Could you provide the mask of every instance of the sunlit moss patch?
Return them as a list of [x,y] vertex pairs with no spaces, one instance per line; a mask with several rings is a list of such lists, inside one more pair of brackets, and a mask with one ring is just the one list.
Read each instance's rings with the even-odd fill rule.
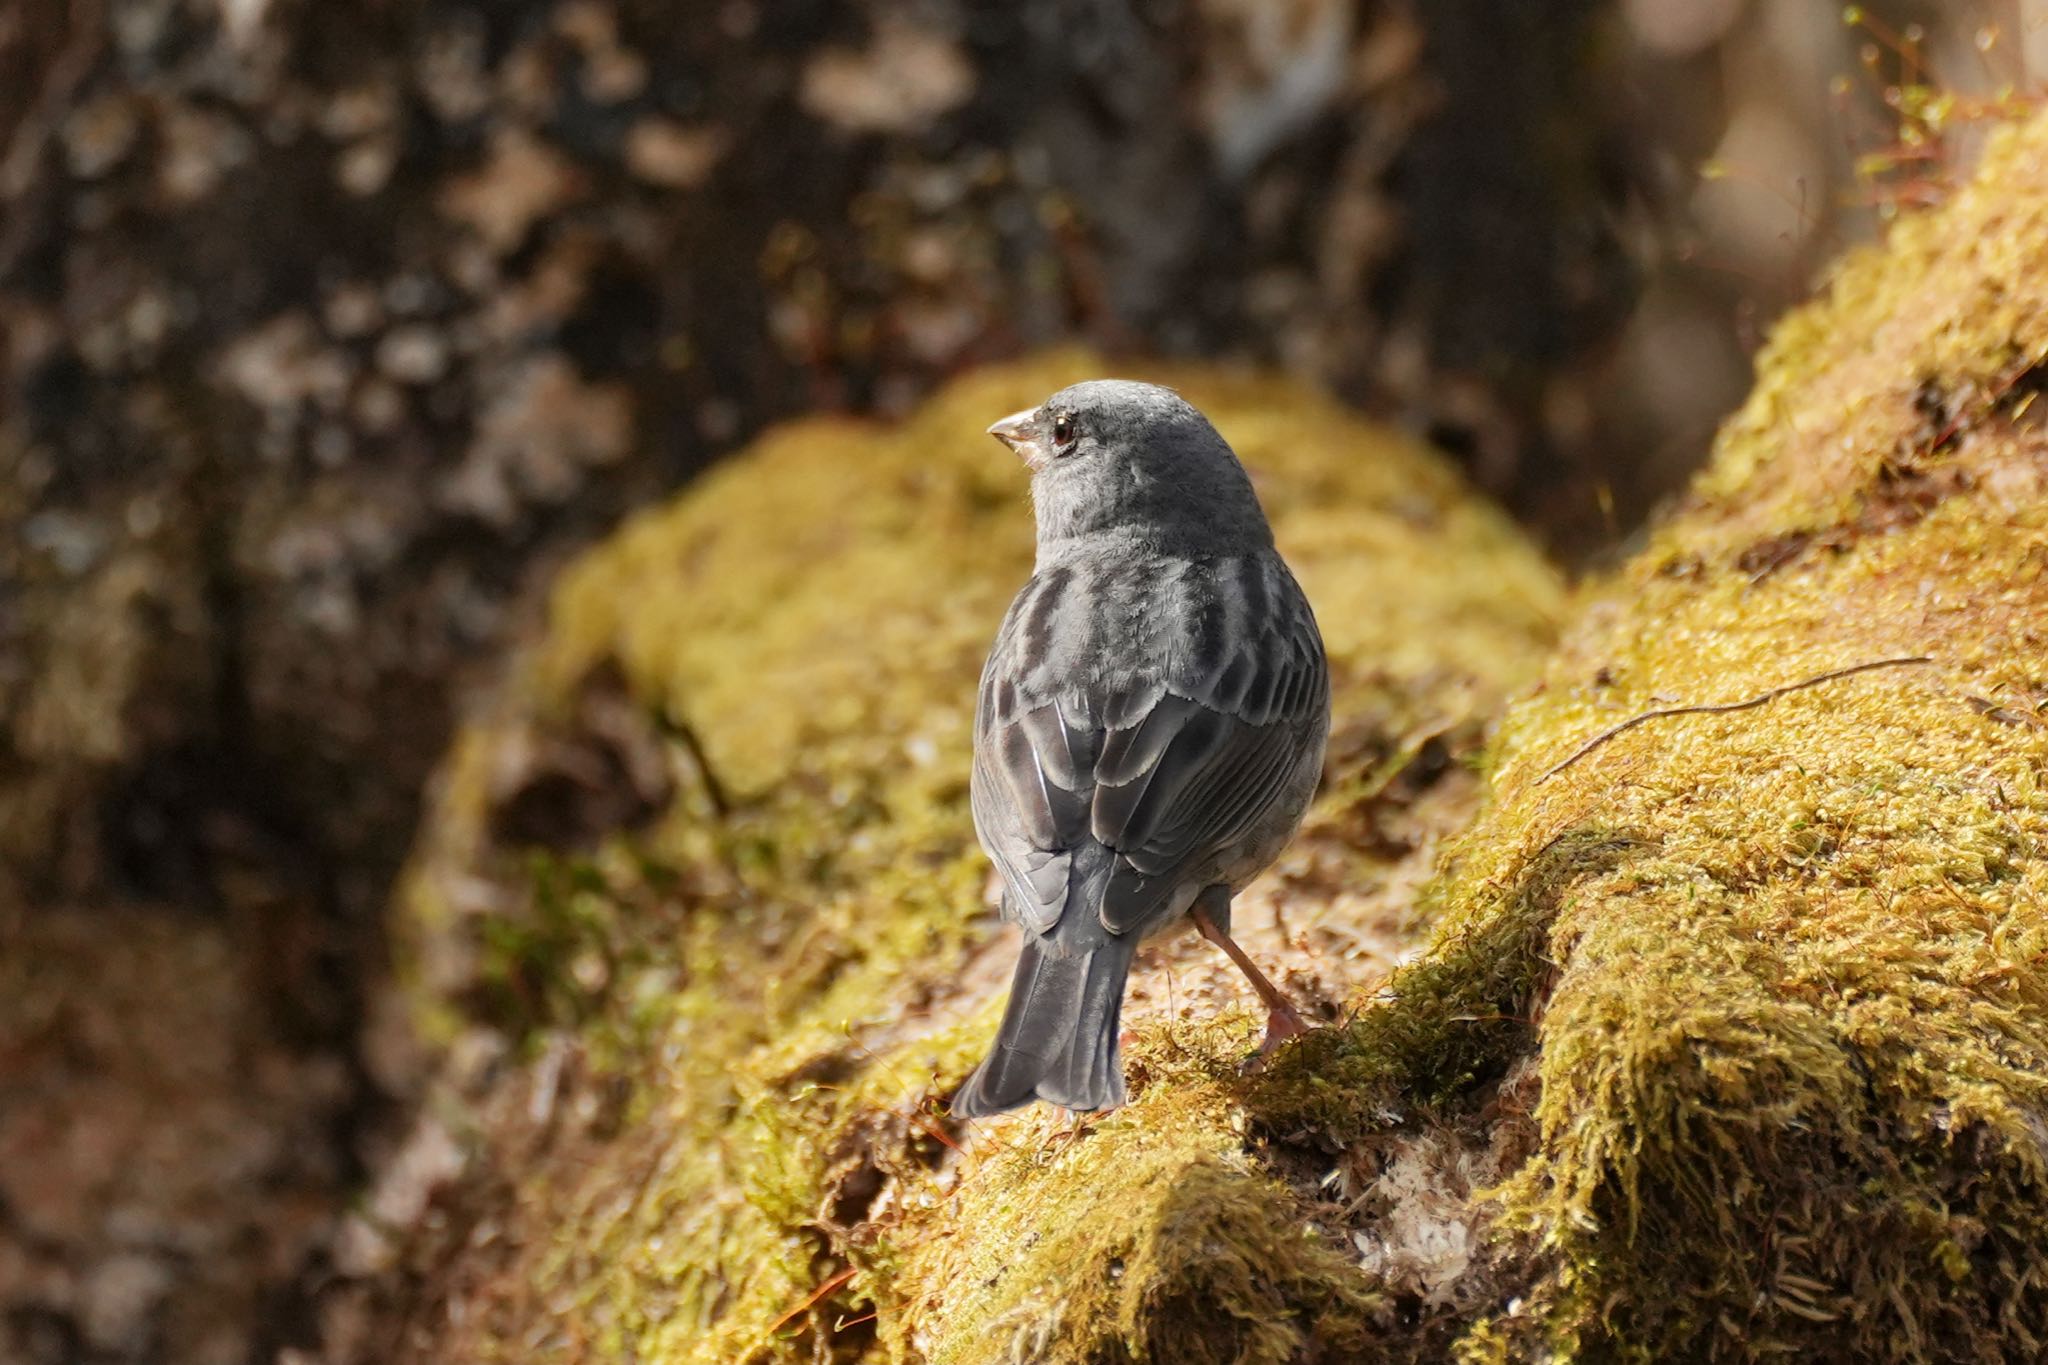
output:
[[[439,1358],[705,1361],[925,1358],[1291,1360],[1319,1341],[1360,1342],[1377,1297],[1340,1238],[1305,1227],[1294,1192],[1248,1152],[1235,1068],[1252,1030],[1242,1010],[1201,1025],[1134,1010],[1134,1105],[1040,1161],[1038,1117],[991,1131],[962,1131],[937,1104],[985,1049],[1008,972],[965,802],[973,681],[1004,604],[1030,571],[1031,525],[1024,472],[981,432],[989,421],[1106,366],[1074,352],[963,378],[896,428],[826,418],[779,429],[564,572],[542,633],[497,707],[458,741],[406,893],[406,969],[415,1016],[461,1060],[478,1030],[515,1043],[514,1064],[469,1082],[488,1093],[471,1199],[497,1260],[461,1251],[428,1291],[459,1307],[459,1318],[424,1308]],[[1289,382],[1190,368],[1148,370],[1208,412],[1244,458],[1319,615],[1334,660],[1338,725],[1329,791],[1282,880],[1333,943],[1357,916],[1386,914],[1478,792],[1464,768],[1508,692],[1531,677],[1561,609],[1558,580],[1518,533],[1432,454]],[[1392,834],[1386,812],[1435,783]]]
[[[1756,394],[1722,432],[1713,465],[1633,563],[1593,593],[1534,696],[1512,709],[1496,758],[1492,809],[1462,838],[1432,893],[1440,912],[1431,947],[1347,1030],[1322,1036],[1287,1060],[1256,1105],[1264,1125],[1346,1144],[1462,1099],[1479,1125],[1488,1083],[1533,1055],[1541,1076],[1533,1150],[1476,1208],[1522,1259],[1458,1348],[1469,1358],[2021,1359],[2048,1349],[2048,446],[2032,405],[2048,344],[2048,123],[2001,138],[1973,186],[1844,263],[1823,300],[1787,318],[1762,356]],[[1863,664],[1884,664],[1736,710],[1657,717],[1583,753],[1588,742],[1646,712],[1742,701]]]

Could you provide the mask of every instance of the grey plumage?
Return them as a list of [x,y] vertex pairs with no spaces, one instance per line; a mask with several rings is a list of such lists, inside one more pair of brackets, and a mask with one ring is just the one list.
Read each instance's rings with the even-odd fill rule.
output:
[[1137,942],[1177,924],[1198,900],[1227,935],[1229,896],[1272,861],[1295,829],[1319,779],[1328,725],[1328,678],[1323,646],[1308,604],[1277,551],[1249,480],[1235,456],[1202,415],[1171,391],[1142,383],[1096,381],[1074,386],[990,429],[1031,463],[1039,538],[1035,574],[1013,601],[983,672],[977,709],[971,797],[978,836],[1003,878],[1003,914],[1026,939],[994,1050],[952,1102],[955,1114],[990,1114],[1039,1098],[1080,1111],[1113,1107],[1124,1099],[1117,1028],[1125,977]]

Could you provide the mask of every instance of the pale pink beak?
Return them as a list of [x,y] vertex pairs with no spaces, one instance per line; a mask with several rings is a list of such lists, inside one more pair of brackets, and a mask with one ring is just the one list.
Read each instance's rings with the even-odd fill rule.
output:
[[1034,470],[1043,463],[1045,455],[1036,418],[1036,408],[1013,413],[987,428],[988,433],[1006,445]]

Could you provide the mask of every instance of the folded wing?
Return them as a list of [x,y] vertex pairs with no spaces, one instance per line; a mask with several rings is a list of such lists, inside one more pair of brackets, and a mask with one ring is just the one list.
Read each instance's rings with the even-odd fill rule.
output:
[[[1026,589],[990,658],[980,697],[972,791],[976,827],[1005,884],[1007,915],[1038,934],[1051,932],[1079,901],[1114,933],[1142,932],[1181,884],[1251,837],[1289,790],[1327,715],[1328,687],[1323,651],[1311,614],[1283,567],[1274,561],[1220,576],[1205,598],[1179,583],[1168,629],[1138,636],[1157,654],[1157,667],[1109,671],[1114,681],[1061,679],[1084,669],[1046,666],[1047,657],[1072,656]],[[1090,844],[1113,852],[1107,877],[1077,875],[1076,857],[1099,868]],[[1085,622],[1099,618],[1066,582],[1070,609]]]

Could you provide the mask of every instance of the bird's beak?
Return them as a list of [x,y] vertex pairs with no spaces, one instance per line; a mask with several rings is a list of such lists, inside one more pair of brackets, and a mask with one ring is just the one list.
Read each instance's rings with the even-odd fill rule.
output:
[[1042,463],[1044,456],[1034,408],[1009,415],[987,428],[989,434],[1005,444],[1034,470]]

